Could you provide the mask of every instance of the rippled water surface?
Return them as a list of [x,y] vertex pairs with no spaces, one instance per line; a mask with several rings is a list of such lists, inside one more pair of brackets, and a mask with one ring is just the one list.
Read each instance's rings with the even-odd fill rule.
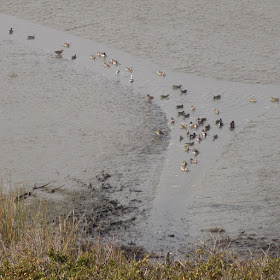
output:
[[279,83],[279,69],[280,55],[278,49],[280,42],[279,34],[280,26],[280,21],[279,17],[280,7],[279,1],[275,0],[262,1],[258,0],[242,1],[244,0],[231,1],[183,0],[170,1],[166,0],[145,1],[102,1],[97,3],[87,0],[82,2],[74,0],[70,1],[40,0],[5,1],[1,0],[1,11],[13,15],[50,26],[56,29],[68,31],[77,35],[115,47],[148,59],[169,69],[204,76],[228,80],[268,83]]
[[[200,239],[207,229],[221,226],[225,231],[225,238],[253,237],[268,243],[278,241],[278,199],[279,163],[278,156],[279,104],[270,102],[270,96],[279,97],[279,54],[276,50],[279,30],[278,3],[273,1],[252,3],[240,1],[211,4],[201,1],[148,3],[139,2],[105,1],[96,6],[88,2],[81,4],[71,0],[66,6],[61,2],[3,2],[3,12],[43,24],[38,25],[1,14],[1,52],[6,54],[0,58],[5,69],[1,74],[1,143],[4,148],[1,153],[1,172],[10,175],[15,182],[26,181],[30,182],[54,180],[64,183],[70,176],[87,183],[100,171],[105,169],[116,175],[120,184],[143,188],[139,196],[145,202],[140,207],[150,210],[139,220],[137,233],[128,240],[149,250],[186,252]],[[193,151],[184,152],[184,143],[190,141],[179,125],[195,122],[198,117],[206,117],[211,127],[207,138],[195,146],[199,151],[197,167],[189,163]],[[104,68],[103,59],[89,60],[89,54],[105,50],[109,57],[120,60],[120,74],[115,75],[115,67]],[[63,59],[54,58],[54,50],[62,48],[63,41],[70,41],[70,49],[64,49]],[[176,105],[182,105],[191,118],[185,119],[177,116]],[[189,92],[184,95],[170,87],[174,84],[182,84]],[[130,74],[124,71],[125,66],[133,66],[134,84],[128,84]],[[188,162],[189,172],[183,173],[179,167],[184,159]],[[220,116],[224,122],[224,128],[219,128],[215,123]],[[164,138],[157,137],[155,130],[161,128],[165,134]],[[166,77],[159,77],[155,74],[158,69],[166,71]],[[236,130],[230,131],[228,127],[231,120],[236,122]],[[36,41],[27,41],[26,35],[36,34]],[[156,98],[151,102],[147,102],[145,97],[148,93]],[[244,253],[249,248],[247,243],[239,246]],[[16,30],[12,36],[7,35],[11,25]],[[159,99],[162,94],[169,94],[169,100]],[[170,116],[175,118],[175,125],[169,125]],[[249,97],[257,98],[257,103],[249,103]],[[220,94],[221,100],[213,101],[213,96]],[[217,117],[212,111],[216,108],[221,111]],[[202,127],[189,132],[201,133]],[[71,61],[72,54],[77,54],[77,60]],[[193,111],[189,110],[192,104],[197,108]],[[211,140],[216,133],[219,139]],[[202,79],[196,75],[211,77]],[[50,26],[62,32],[45,27]],[[233,81],[219,81],[210,78]],[[181,134],[184,141],[178,141]]]

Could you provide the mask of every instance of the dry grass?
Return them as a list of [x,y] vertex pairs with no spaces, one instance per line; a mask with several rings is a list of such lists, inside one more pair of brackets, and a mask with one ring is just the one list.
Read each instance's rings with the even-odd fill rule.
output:
[[125,279],[204,279],[280,279],[280,258],[272,259],[265,253],[262,258],[242,260],[228,250],[220,250],[218,243],[214,240],[214,245],[210,247],[205,244],[200,248],[192,258],[187,257],[183,260],[171,260],[168,255],[164,261],[159,262],[151,261],[149,255],[141,259],[126,258],[124,253],[118,246],[110,244],[104,244],[98,240],[93,244],[84,242],[86,236],[80,232],[80,221],[76,220],[73,212],[54,223],[49,223],[46,206],[41,202],[37,207],[32,207],[24,199],[20,199],[22,194],[19,189],[5,194],[2,187],[0,198],[0,279]]

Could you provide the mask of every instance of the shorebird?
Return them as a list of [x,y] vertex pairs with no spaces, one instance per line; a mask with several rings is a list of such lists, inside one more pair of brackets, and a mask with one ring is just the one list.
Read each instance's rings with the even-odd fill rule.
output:
[[30,35],[26,38],[29,40],[34,40],[35,39],[35,35]]
[[9,35],[13,34],[13,30],[14,29],[10,28],[9,33]]
[[119,74],[120,72],[119,67],[117,67],[117,69],[115,71],[116,74]]
[[190,110],[194,111],[195,109],[196,108],[192,105],[190,108]]
[[128,72],[132,72],[132,67],[125,67],[125,70]]
[[166,76],[165,72],[161,71],[158,70],[157,73],[158,76]]
[[147,94],[146,98],[149,102],[150,101],[154,99],[154,97],[148,94]]
[[182,85],[173,85],[172,88],[175,89],[181,89]]
[[109,69],[110,65],[111,64],[106,63],[102,64],[105,66],[103,67],[108,67]]
[[77,54],[73,55],[71,59],[74,60],[78,57],[75,55]]
[[63,46],[69,48],[70,46],[70,44],[66,42],[64,42]]
[[200,135],[198,135],[196,139],[198,143],[200,143],[202,139]]
[[270,100],[272,102],[279,102],[279,98],[275,97],[271,97]]
[[63,51],[64,50],[57,50],[54,52],[58,55],[61,55]]
[[183,89],[180,90],[182,94],[187,93],[187,89],[181,90]]
[[184,139],[182,135],[180,135],[179,140],[180,142]]
[[175,122],[174,118],[172,117],[171,116],[170,123],[170,124],[174,124]]
[[159,128],[157,131],[156,129],[156,134],[160,136],[163,136],[164,134]]
[[134,81],[132,74],[131,75],[131,79],[130,77],[129,83],[133,83]]
[[185,116],[185,112],[184,111],[180,111],[176,114],[178,114],[178,116]]
[[96,56],[94,55],[90,55],[90,59],[91,59],[95,60],[96,58]]
[[256,103],[258,101],[254,98],[249,98],[249,101],[253,103]]

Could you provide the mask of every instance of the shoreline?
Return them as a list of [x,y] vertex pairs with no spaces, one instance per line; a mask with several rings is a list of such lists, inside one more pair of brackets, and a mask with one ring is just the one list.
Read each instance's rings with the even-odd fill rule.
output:
[[[144,193],[143,198],[139,199],[139,195],[149,189],[152,184],[147,184],[146,189],[136,188],[132,192],[129,188],[129,179],[124,179],[127,183],[123,190],[126,196],[130,198],[122,206],[123,200],[115,204],[112,193],[120,193],[122,186],[118,185],[118,178],[119,174],[115,173],[115,181],[103,184],[107,179],[103,182],[99,182],[96,188],[96,175],[100,175],[103,170],[111,175],[109,168],[110,159],[107,160],[108,165],[103,167],[99,172],[95,171],[93,177],[74,183],[89,188],[93,181],[95,182],[91,192],[92,198],[91,203],[97,203],[93,201],[94,195],[100,197],[99,202],[105,199],[106,205],[97,205],[103,212],[104,231],[109,232],[113,226],[117,233],[119,226],[123,224],[123,231],[131,236],[129,241],[150,249],[161,248],[164,252],[169,251],[184,250],[193,246],[199,232],[205,226],[195,219],[197,230],[186,233],[185,228],[189,227],[189,223],[181,223],[197,191],[197,186],[200,182],[201,169],[206,174],[210,165],[214,163],[232,142],[234,137],[238,137],[254,118],[259,118],[259,112],[265,113],[269,110],[274,109],[268,99],[267,92],[272,95],[278,95],[278,86],[252,85],[206,79],[167,71],[167,77],[156,77],[157,66],[150,64],[146,61],[106,47],[95,43],[95,51],[101,49],[116,56],[122,62],[122,67],[133,64],[135,68],[133,86],[128,85],[129,74],[122,71],[118,82],[113,70],[107,71],[102,65],[102,60],[98,60],[94,65],[89,58],[89,46],[92,42],[58,31],[26,22],[22,24],[18,41],[28,45],[33,50],[39,49],[50,61],[54,61],[52,51],[63,43],[61,36],[65,35],[65,41],[69,39],[76,47],[78,65],[73,65],[83,69],[82,73],[89,79],[96,75],[95,80],[104,80],[103,85],[111,84],[112,89],[119,84],[129,92],[133,101],[145,100],[145,94],[148,92],[156,98],[155,102],[166,115],[166,120],[158,108],[152,107],[160,116],[158,122],[166,131],[170,130],[170,134],[162,141],[155,136],[149,136],[153,144],[161,146],[153,151],[155,155],[159,153],[158,159],[160,164],[155,166],[152,158],[149,163],[155,172],[154,176],[159,179],[159,184],[155,183],[154,189],[149,195]],[[176,120],[176,127],[167,126],[168,118],[177,114],[175,104],[191,102],[197,106],[197,110],[194,114],[193,119],[204,114],[213,122],[215,117],[209,113],[213,106],[212,96],[221,93],[224,98],[219,105],[223,111],[223,117],[228,122],[232,119],[237,120],[238,126],[233,135],[226,130],[219,130],[219,137],[224,140],[219,146],[212,144],[202,144],[199,169],[192,168],[190,174],[183,174],[179,168],[180,164],[186,155],[182,151],[182,144],[177,142],[181,132],[178,127],[181,120]],[[145,229],[139,241],[138,233],[126,231],[135,223],[134,209],[144,222],[139,227]],[[171,84],[182,83],[191,91],[185,96],[176,94],[171,88]],[[61,65],[61,71],[66,68],[71,74],[70,55],[71,47]],[[28,42],[24,30],[32,30],[39,36],[32,42]],[[89,198],[84,195],[80,195],[78,205],[80,205],[80,216],[84,213],[84,201]],[[259,101],[254,108],[247,102],[253,91]],[[160,100],[160,95],[169,93],[171,97],[168,101]],[[138,200],[145,202],[145,198],[152,205],[147,210]],[[89,215],[94,216],[95,208],[88,203]],[[155,124],[146,123],[150,131],[155,131]],[[142,150],[131,159],[137,163]],[[233,233],[226,228],[229,235],[226,240],[235,240],[229,236]],[[79,116],[80,112],[77,108],[73,107],[73,112]],[[162,155],[160,147],[169,146]],[[115,220],[126,215],[125,221],[119,220],[119,224]],[[73,95],[72,104],[80,101]],[[246,239],[242,246],[251,246]],[[80,188],[76,186],[73,193],[79,192]],[[95,217],[91,219],[92,225],[96,223]],[[213,224],[213,227],[218,226],[225,226],[220,224]],[[1,27],[6,31],[8,25]],[[54,187],[63,186],[64,182]],[[135,191],[134,197],[129,196]],[[151,214],[144,211],[148,211],[152,209]],[[155,192],[155,200],[152,199]],[[159,231],[161,236],[156,235]],[[150,153],[149,148],[146,153]],[[50,42],[49,37],[53,38]],[[243,119],[247,120],[242,123]],[[67,114],[63,117],[67,118]]]

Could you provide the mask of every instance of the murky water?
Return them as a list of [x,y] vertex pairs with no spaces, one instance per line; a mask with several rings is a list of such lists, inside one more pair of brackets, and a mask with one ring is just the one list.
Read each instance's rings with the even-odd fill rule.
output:
[[[21,4],[10,2],[3,6],[5,12],[69,32],[65,33],[1,15],[1,51],[8,54],[0,59],[7,66],[1,74],[2,131],[1,140],[5,148],[2,152],[1,171],[12,176],[13,181],[25,180],[29,182],[55,180],[64,183],[69,175],[88,183],[96,172],[105,169],[117,174],[121,184],[141,187],[145,194],[138,195],[149,203],[141,206],[150,210],[148,216],[139,221],[137,233],[132,239],[136,244],[155,251],[177,251],[183,253],[192,248],[202,234],[201,229],[220,227],[225,228],[227,236],[234,238],[244,231],[250,236],[266,239],[268,243],[279,238],[278,231],[278,207],[277,203],[279,174],[278,147],[279,105],[269,101],[270,96],[279,96],[279,86],[220,81],[188,75],[184,72],[221,79],[279,84],[279,53],[274,51],[278,41],[279,21],[276,11],[278,4],[270,0],[263,11],[261,4],[225,3],[218,5],[211,5],[201,1],[174,4],[173,10],[164,2],[159,10],[157,1],[147,5],[133,3],[128,7],[126,2],[107,2],[95,7],[87,3],[78,6],[73,0],[66,6],[61,3],[42,2],[38,4],[29,1]],[[184,143],[190,141],[178,125],[196,121],[197,117],[206,117],[211,127],[208,137],[195,146],[199,151],[197,166],[191,166],[189,160],[194,155],[183,151]],[[109,57],[120,60],[120,74],[116,76],[114,67],[104,68],[102,59],[90,60],[88,55],[105,50]],[[63,41],[70,41],[72,46],[64,51],[63,59],[56,59],[52,51],[62,48]],[[191,114],[189,120],[178,116],[176,107],[182,103],[186,112]],[[181,94],[170,87],[174,84],[181,84],[188,89],[188,94]],[[124,71],[124,66],[133,66],[134,84],[128,84],[130,74]],[[182,160],[187,160],[190,172],[185,173],[180,170]],[[162,140],[154,134],[159,127],[166,133]],[[215,122],[221,116],[225,124],[223,128],[216,127]],[[167,77],[159,77],[155,74],[158,69],[166,71]],[[236,122],[236,130],[230,131],[228,127],[231,120]],[[26,35],[36,34],[36,41],[26,41]],[[145,97],[148,93],[156,98],[153,102],[146,102]],[[16,30],[12,37],[7,34],[11,25]],[[161,94],[170,94],[169,100],[160,100]],[[169,125],[168,121],[171,116],[175,118],[175,125]],[[221,100],[213,101],[213,95],[222,95]],[[248,101],[251,96],[258,100],[254,105]],[[213,113],[214,107],[220,110],[219,117]],[[70,59],[74,53],[78,58],[75,62]],[[90,40],[71,36],[70,32]],[[194,112],[189,111],[192,104],[196,107]],[[202,127],[192,132],[201,133]],[[219,139],[211,141],[216,133]],[[20,5],[25,5],[25,9],[20,9]],[[179,142],[180,134],[184,139]]]

